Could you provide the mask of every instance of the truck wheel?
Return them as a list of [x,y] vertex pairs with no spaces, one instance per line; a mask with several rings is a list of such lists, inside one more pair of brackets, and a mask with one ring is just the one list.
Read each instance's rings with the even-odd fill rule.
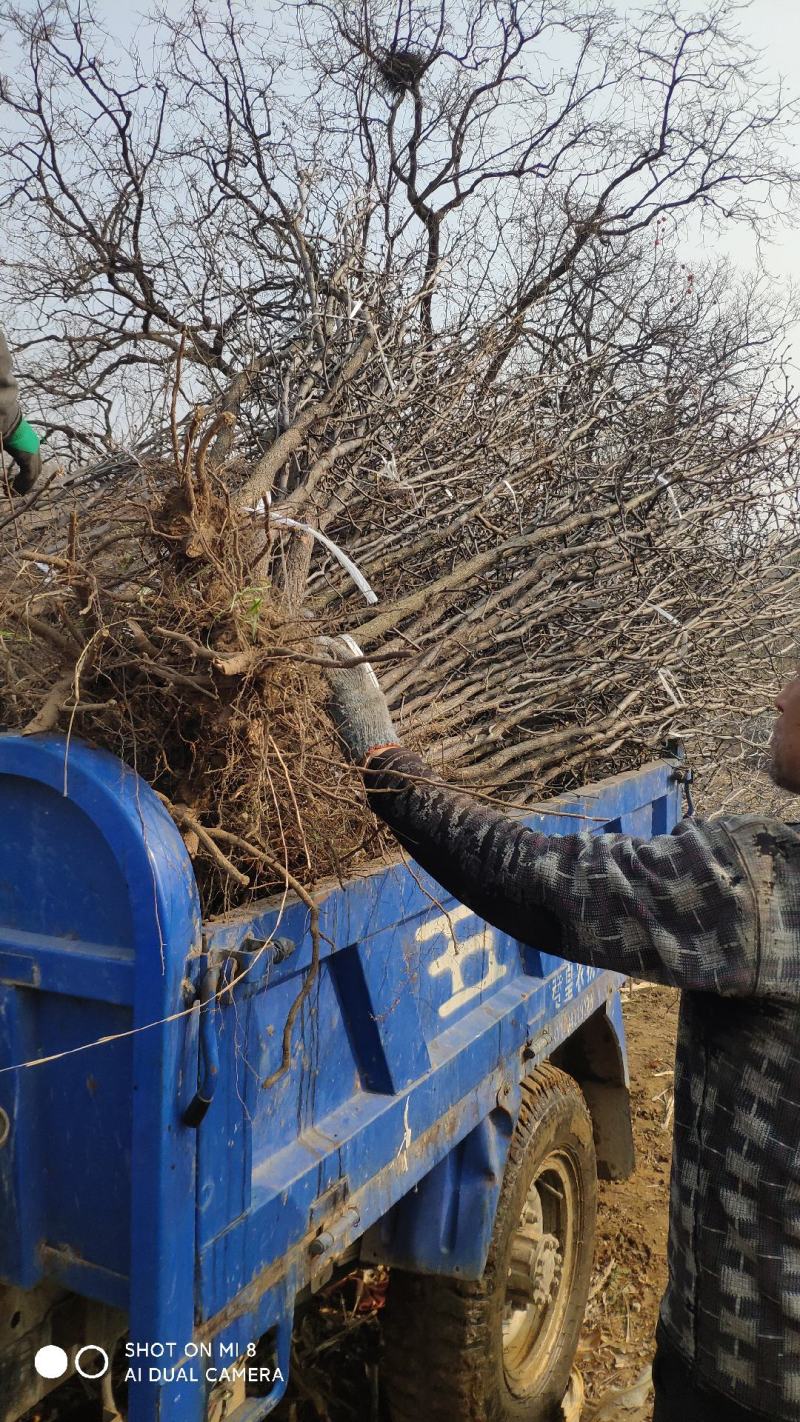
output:
[[385,1340],[383,1371],[393,1422],[544,1422],[555,1422],[566,1390],[583,1319],[592,1267],[596,1205],[596,1169],[591,1118],[579,1087],[570,1077],[547,1063],[523,1083],[520,1115],[510,1146],[486,1268],[480,1280],[472,1282],[392,1270],[384,1322]]

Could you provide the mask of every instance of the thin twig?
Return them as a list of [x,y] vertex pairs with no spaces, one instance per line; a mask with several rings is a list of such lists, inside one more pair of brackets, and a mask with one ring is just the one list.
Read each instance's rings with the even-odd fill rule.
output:
[[[173,802],[160,792],[156,792],[178,824],[192,831],[224,872],[242,887],[249,887],[250,878],[241,872],[220,849],[211,833],[196,819],[186,807]],[[221,837],[217,831],[216,838]]]

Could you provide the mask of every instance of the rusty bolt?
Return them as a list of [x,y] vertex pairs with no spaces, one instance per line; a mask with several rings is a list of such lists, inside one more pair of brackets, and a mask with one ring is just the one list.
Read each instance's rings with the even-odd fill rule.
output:
[[496,1100],[498,1107],[504,1107],[512,1091],[512,1083],[506,1079],[501,1085],[497,1093]]

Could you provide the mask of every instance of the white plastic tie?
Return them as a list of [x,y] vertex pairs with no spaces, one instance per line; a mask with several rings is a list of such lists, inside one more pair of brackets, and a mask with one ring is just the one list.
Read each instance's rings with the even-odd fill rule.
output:
[[661,606],[652,602],[646,598],[644,605],[650,607],[655,611],[663,618],[673,624],[680,627],[682,625],[678,618]]
[[671,702],[676,708],[681,709],[685,708],[686,704],[680,689],[672,676],[663,668],[659,668],[657,672],[658,677]]
[[[378,604],[378,597],[363,574],[352,560],[334,541],[321,531],[303,522],[270,510],[270,519],[271,523],[308,533],[327,548],[349,575],[369,605]],[[254,514],[264,514],[264,502],[263,498],[258,506],[248,508],[244,511]]]
[[669,496],[673,504],[678,518],[682,520],[684,516],[674,491],[672,487],[661,474],[656,476],[656,482],[666,489]]

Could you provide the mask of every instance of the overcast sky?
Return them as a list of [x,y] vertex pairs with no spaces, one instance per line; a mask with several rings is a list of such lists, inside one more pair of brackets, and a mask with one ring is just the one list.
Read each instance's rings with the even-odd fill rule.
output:
[[[743,10],[742,29],[750,35],[751,42],[764,50],[764,63],[773,73],[782,75],[791,94],[800,93],[800,6],[796,0],[755,0]],[[768,268],[776,277],[784,277],[800,284],[800,252],[798,248],[797,223],[786,225],[773,246],[764,254]],[[744,233],[733,233],[728,241],[729,251],[740,260],[752,259],[752,246]],[[796,136],[797,145],[796,154],[800,149],[800,124]]]
[[[753,0],[750,4],[742,3],[740,21],[742,33],[752,45],[762,51],[765,77],[784,77],[787,92],[793,96],[800,93],[800,0]],[[800,251],[797,226],[787,223],[767,248],[762,245],[761,257],[768,271],[778,280],[784,279],[800,286]],[[755,262],[755,247],[750,234],[743,228],[732,227],[720,239],[720,244],[740,265],[747,266]],[[797,125],[795,163],[800,155],[800,125]],[[638,5],[617,4],[618,9],[636,9]]]

